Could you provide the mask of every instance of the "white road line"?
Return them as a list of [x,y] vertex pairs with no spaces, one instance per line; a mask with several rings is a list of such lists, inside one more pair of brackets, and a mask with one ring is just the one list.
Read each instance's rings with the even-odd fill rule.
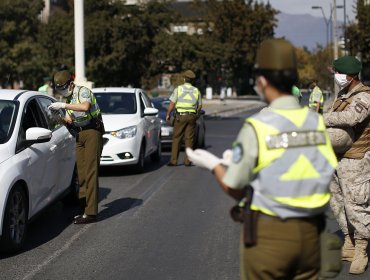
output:
[[31,279],[45,267],[55,259],[58,257],[71,246],[74,241],[76,240],[92,226],[92,224],[88,224],[84,226],[69,239],[61,248],[56,251],[50,256],[40,264],[36,266],[36,268],[31,271],[24,276],[22,280],[27,280]]

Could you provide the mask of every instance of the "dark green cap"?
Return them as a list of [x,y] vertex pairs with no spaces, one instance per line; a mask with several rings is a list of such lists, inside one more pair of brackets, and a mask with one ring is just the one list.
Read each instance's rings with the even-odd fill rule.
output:
[[68,85],[71,80],[72,82],[72,79],[71,74],[66,70],[62,70],[64,71],[60,71],[56,73],[55,72],[54,79],[55,87],[59,88],[64,87],[65,87],[68,82]]
[[297,61],[294,47],[291,43],[286,40],[282,39],[267,39],[261,43],[257,51],[257,55],[256,60],[255,69],[266,70],[289,70],[287,69],[296,70],[297,68]]
[[334,61],[333,66],[334,70],[340,73],[345,74],[351,75],[352,74],[357,74],[361,71],[362,67],[361,63],[356,57],[352,56],[344,56]]

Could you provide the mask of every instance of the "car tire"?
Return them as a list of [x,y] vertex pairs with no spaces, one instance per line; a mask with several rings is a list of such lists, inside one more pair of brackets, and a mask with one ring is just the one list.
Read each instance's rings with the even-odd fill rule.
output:
[[68,193],[63,197],[62,202],[67,205],[75,205],[80,203],[79,200],[79,183],[78,179],[77,166],[75,165],[71,181],[70,185],[68,189]]
[[204,127],[202,128],[198,126],[197,132],[195,134],[196,137],[195,140],[194,148],[205,148],[205,129]]
[[2,235],[0,241],[0,251],[9,253],[19,251],[22,247],[26,238],[28,225],[28,203],[27,196],[25,192],[21,186],[15,185],[9,194],[5,209],[4,215],[3,226],[3,230]]
[[140,149],[139,154],[139,158],[137,164],[135,165],[135,169],[138,173],[142,173],[144,171],[145,159],[145,147],[144,143],[142,143]]
[[161,159],[161,155],[162,147],[160,139],[158,139],[157,150],[153,153],[150,155],[152,161],[155,162],[159,162]]

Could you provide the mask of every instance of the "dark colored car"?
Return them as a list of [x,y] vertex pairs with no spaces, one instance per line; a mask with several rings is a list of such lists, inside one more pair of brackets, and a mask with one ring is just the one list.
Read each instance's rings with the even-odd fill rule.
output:
[[[162,146],[167,147],[172,145],[173,128],[170,124],[166,122],[166,117],[167,109],[170,103],[169,97],[156,97],[152,98],[152,102],[155,108],[159,110],[158,116],[161,120],[161,138]],[[194,148],[205,148],[205,130],[206,130],[204,118],[205,111],[201,109],[199,117],[196,122],[195,139]]]

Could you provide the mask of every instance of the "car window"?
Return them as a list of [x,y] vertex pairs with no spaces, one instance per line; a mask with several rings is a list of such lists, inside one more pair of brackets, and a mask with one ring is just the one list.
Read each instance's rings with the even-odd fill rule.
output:
[[0,100],[0,144],[2,144],[6,142],[10,137],[11,136],[14,125],[16,118],[16,106],[15,102],[11,101],[4,100]]
[[98,104],[102,114],[136,114],[137,110],[137,106],[135,93],[129,92],[105,92],[101,93],[97,92],[94,92]]
[[23,111],[22,116],[21,125],[19,131],[17,142],[17,146],[16,151],[18,152],[26,147],[26,131],[28,128],[35,127],[40,127],[48,129],[48,127],[40,108],[36,100],[37,99],[33,99],[28,102]]
[[53,110],[49,110],[48,107],[48,106],[54,101],[50,99],[45,97],[42,97],[38,99],[43,112],[46,118],[48,126],[48,129],[53,130],[54,130],[60,127],[61,125],[60,121],[64,114],[63,113],[61,110],[56,110],[58,111]]

